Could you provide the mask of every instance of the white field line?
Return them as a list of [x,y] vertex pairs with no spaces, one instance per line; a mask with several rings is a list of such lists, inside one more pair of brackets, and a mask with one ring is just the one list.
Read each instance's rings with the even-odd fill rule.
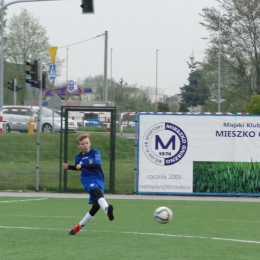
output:
[[[124,234],[137,235],[156,236],[172,237],[183,238],[202,239],[216,240],[225,241],[235,242],[244,243],[256,244],[260,244],[260,241],[247,240],[233,239],[225,238],[209,237],[195,236],[179,235],[169,234],[151,233],[131,232],[124,231],[120,232],[109,231],[101,230],[82,230],[79,232],[90,232],[109,233],[117,233]],[[27,227],[26,227],[4,226],[0,226],[0,228],[7,229],[15,229],[34,230],[42,230],[61,231],[68,231],[71,229],[67,229],[47,228]]]
[[0,201],[0,203],[4,203],[17,202],[21,202],[34,201],[45,200],[49,198],[40,198],[38,199],[31,199],[17,200],[2,201]]
[[209,237],[191,236],[179,235],[167,234],[149,233],[131,232],[122,232],[120,233],[129,234],[143,235],[160,236],[173,237],[186,238],[203,239],[219,240],[224,241],[239,242],[243,243],[247,243],[260,244],[260,241],[243,240],[235,239],[221,238]]

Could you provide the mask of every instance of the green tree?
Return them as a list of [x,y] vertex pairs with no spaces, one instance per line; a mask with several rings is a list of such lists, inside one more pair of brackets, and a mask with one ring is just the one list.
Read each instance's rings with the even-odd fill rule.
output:
[[[219,50],[221,54],[221,98],[227,100],[221,104],[221,110],[225,109],[234,110],[238,109],[238,112],[242,112],[244,102],[249,100],[250,96],[255,92],[260,95],[260,4],[259,0],[219,0],[220,5],[218,9],[212,8],[204,11],[202,26],[206,28],[209,33],[209,46],[206,50],[206,55],[202,65],[203,69],[203,74],[207,75],[212,78],[207,80],[214,81],[216,86],[218,72],[217,74]],[[221,35],[220,37],[221,41],[219,46],[219,24]]]
[[167,103],[163,102],[161,102],[159,101],[157,105],[157,108],[158,112],[169,112],[169,105]]
[[[113,79],[108,79],[108,101],[114,102],[118,112],[123,112],[127,111],[132,112],[138,112],[151,111],[153,107],[151,102],[152,90],[150,87],[146,87],[134,85],[130,85],[122,79],[118,82]],[[98,101],[103,101],[104,87],[104,78],[102,74],[94,77],[90,76],[84,79],[82,85],[85,88],[91,88],[93,95],[93,100]]]
[[114,101],[118,111],[130,111],[134,109],[134,104],[136,104],[135,100],[136,94],[138,91],[138,90],[137,86],[132,86],[130,85],[121,78],[119,82],[115,84],[113,84],[113,86],[109,88],[109,95],[112,99],[112,101]]
[[195,60],[193,54],[190,58],[190,63],[188,63],[189,67],[191,71],[188,78],[189,84],[184,86],[179,89],[181,89],[182,101],[180,105],[179,111],[184,112],[189,112],[188,107],[195,107],[199,105],[204,106],[205,102],[209,97],[209,89],[206,85],[202,75],[201,70],[197,69],[196,67],[197,63],[193,61]]
[[23,9],[19,15],[14,14],[10,20],[7,26],[9,31],[5,44],[5,59],[11,63],[20,64],[24,64],[24,61],[37,59],[42,56],[44,60],[47,61],[49,56],[48,49],[50,45],[48,41],[47,33],[44,27],[39,24],[39,18],[35,18],[27,10]]
[[143,112],[150,111],[151,109],[151,88],[147,87],[142,87],[133,86],[132,88],[132,92],[129,98],[124,100],[126,101],[122,103],[121,102],[122,109],[125,109],[125,111],[138,112]]
[[251,114],[260,114],[260,95],[255,93],[254,92],[252,96],[251,94],[250,100],[249,102],[245,102],[244,107],[246,111],[247,112]]
[[93,96],[95,101],[102,101],[104,100],[103,96],[104,86],[104,79],[103,75],[99,75],[92,77],[90,76],[84,79],[82,85],[85,88],[91,88],[92,90]]
[[176,98],[177,97],[171,96],[167,96],[166,101],[168,105],[170,113],[171,112],[177,112],[178,110],[178,104]]
[[[6,62],[10,63],[12,68],[15,68],[13,75],[13,77],[17,79],[19,85],[24,86],[24,89],[18,93],[17,98],[18,103],[22,103],[28,95],[25,86],[25,80],[26,76],[25,72],[28,68],[25,64],[25,60],[34,60],[42,58],[43,64],[43,71],[48,69],[49,64],[51,64],[49,50],[50,45],[48,41],[47,33],[44,27],[40,25],[39,18],[36,18],[25,9],[21,9],[21,13],[17,15],[15,13],[7,24],[7,31],[5,41],[4,55]],[[59,75],[60,68],[63,61],[56,57],[57,71]],[[9,95],[9,92],[5,90],[5,94]],[[10,80],[5,77],[6,82]]]

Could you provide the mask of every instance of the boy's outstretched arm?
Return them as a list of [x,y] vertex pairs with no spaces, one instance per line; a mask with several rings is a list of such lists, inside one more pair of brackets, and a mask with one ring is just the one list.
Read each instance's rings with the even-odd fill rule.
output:
[[75,165],[70,165],[66,163],[63,163],[62,165],[63,169],[68,170],[77,170]]

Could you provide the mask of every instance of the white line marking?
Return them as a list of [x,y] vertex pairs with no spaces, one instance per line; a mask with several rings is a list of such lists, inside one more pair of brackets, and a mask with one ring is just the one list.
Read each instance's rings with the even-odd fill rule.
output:
[[[226,241],[243,243],[260,244],[260,241],[246,240],[235,239],[223,238],[209,237],[197,236],[179,235],[169,234],[151,233],[131,232],[124,231],[120,232],[109,231],[103,230],[82,230],[79,232],[92,232],[111,233],[117,233],[126,234],[139,235],[158,236],[172,237],[183,238],[203,239],[217,240]],[[27,227],[2,226],[0,226],[0,228],[9,229],[16,229],[35,230],[42,230],[61,231],[67,231],[71,229],[67,229],[47,228]]]
[[162,236],[172,237],[187,238],[191,238],[208,239],[216,240],[229,241],[234,242],[249,243],[260,244],[260,241],[244,240],[235,239],[221,238],[209,237],[191,236],[179,235],[167,234],[149,233],[130,232],[122,232],[120,233],[128,234],[145,235]]
[[17,200],[4,201],[0,201],[0,203],[4,203],[15,202],[21,202],[34,201],[45,200],[49,198],[41,198],[39,199],[31,199]]

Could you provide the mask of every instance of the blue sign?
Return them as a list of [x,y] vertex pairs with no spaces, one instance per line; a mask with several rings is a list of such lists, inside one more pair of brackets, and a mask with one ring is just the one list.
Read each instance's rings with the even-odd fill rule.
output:
[[89,126],[100,127],[100,120],[98,119],[86,119],[88,120],[84,120],[85,126]]
[[50,64],[49,71],[49,79],[52,80],[56,79],[56,65],[54,64]]
[[75,82],[72,80],[71,79],[68,83],[68,88],[66,89],[70,92],[73,92],[78,89],[77,88],[76,82]]

